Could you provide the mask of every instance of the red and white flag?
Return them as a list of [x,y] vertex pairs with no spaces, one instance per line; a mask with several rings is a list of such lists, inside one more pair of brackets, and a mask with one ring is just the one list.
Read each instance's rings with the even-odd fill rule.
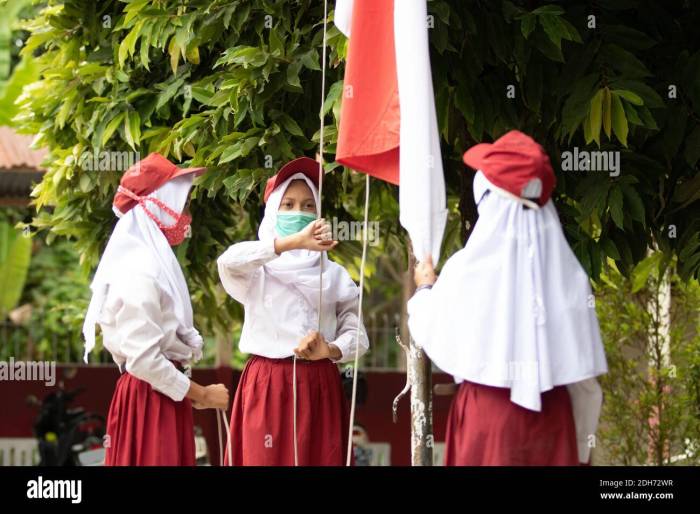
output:
[[445,190],[429,55],[426,0],[336,0],[335,24],[349,39],[336,157],[336,162],[399,186],[400,206],[400,221],[409,234],[417,260],[422,260],[430,254],[437,265],[447,215]]

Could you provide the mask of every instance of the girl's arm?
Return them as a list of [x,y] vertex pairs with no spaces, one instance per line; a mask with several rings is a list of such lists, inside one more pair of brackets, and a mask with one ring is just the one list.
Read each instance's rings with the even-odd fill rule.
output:
[[132,375],[148,383],[155,389],[176,401],[181,401],[186,397],[193,399],[203,407],[227,408],[228,404],[228,391],[222,383],[204,387],[192,381],[161,353],[160,343],[164,335],[162,328],[162,313],[160,299],[160,290],[152,278],[143,276],[136,279],[112,285],[113,293],[119,297],[120,305],[115,314],[115,325],[120,341],[120,350],[126,357],[125,369]]
[[255,273],[266,263],[279,256],[275,251],[275,241],[248,241],[235,244],[229,247],[217,260],[219,275],[223,285],[228,294],[241,303],[245,303],[250,284]]
[[248,241],[235,244],[231,246],[219,257],[217,261],[220,278],[225,289],[232,297],[241,303],[245,303],[251,280],[260,267],[274,259],[286,251],[298,249],[305,249],[315,251],[324,251],[331,250],[337,245],[337,241],[330,240],[330,226],[321,218],[311,223],[300,232],[284,237],[279,237],[270,241]]
[[[336,346],[340,351],[340,357],[331,359],[337,362],[344,362],[353,361],[355,357],[357,338],[357,329],[359,321],[358,314],[359,296],[350,300],[338,303],[336,309],[337,324],[336,339],[328,343]],[[360,322],[359,333],[359,356],[361,357],[369,348],[369,342],[364,325]]]

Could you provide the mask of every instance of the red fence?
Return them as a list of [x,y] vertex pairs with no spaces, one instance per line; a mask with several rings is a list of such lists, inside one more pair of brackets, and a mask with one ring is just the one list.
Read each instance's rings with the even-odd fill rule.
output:
[[[370,371],[365,373],[367,384],[367,394],[365,402],[356,408],[356,423],[363,426],[371,442],[382,442],[391,445],[391,465],[410,465],[410,409],[408,396],[403,398],[399,406],[399,416],[397,424],[392,423],[391,407],[393,399],[404,386],[406,378],[404,373]],[[1,381],[0,386],[0,438],[11,437],[33,437],[32,427],[39,409],[27,403],[27,396],[34,395],[40,400],[58,386],[46,387],[42,381]],[[70,391],[82,387],[86,389],[75,401],[75,406],[83,407],[88,411],[106,416],[116,381],[119,375],[118,369],[112,365],[99,366],[77,366],[75,375],[71,378],[64,378],[65,366],[56,366],[56,381],[63,380],[65,389]],[[194,418],[195,424],[201,427],[208,444],[212,465],[218,465],[218,441],[215,411],[195,411]],[[219,382],[230,385],[231,392],[235,390],[240,373],[227,367],[195,369],[193,379],[204,384]],[[436,442],[443,441],[448,408],[451,398],[436,396],[433,401],[434,434]],[[444,374],[434,374],[433,383],[449,382],[451,378]]]

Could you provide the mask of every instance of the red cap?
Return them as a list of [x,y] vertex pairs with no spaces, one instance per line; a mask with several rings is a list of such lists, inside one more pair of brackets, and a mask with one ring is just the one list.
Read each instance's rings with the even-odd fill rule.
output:
[[[145,196],[153,192],[169,181],[177,177],[193,173],[199,175],[206,171],[205,167],[189,168],[180,168],[158,153],[151,153],[146,157],[128,168],[121,178],[119,185],[139,196]],[[117,192],[112,203],[120,212],[125,213],[135,206],[137,202],[125,194]]]
[[268,197],[277,187],[294,174],[300,172],[307,176],[318,189],[319,179],[319,163],[313,159],[306,157],[300,157],[289,162],[282,167],[277,174],[269,178],[266,184],[264,195],[264,202],[267,203]]
[[549,158],[542,147],[528,135],[514,129],[492,143],[483,143],[475,145],[466,152],[463,157],[464,163],[476,170],[481,170],[489,181],[496,186],[522,198],[534,198],[541,207],[550,199],[556,180]]

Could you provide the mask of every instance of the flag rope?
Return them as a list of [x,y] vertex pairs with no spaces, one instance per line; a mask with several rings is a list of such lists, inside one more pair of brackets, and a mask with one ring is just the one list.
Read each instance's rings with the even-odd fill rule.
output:
[[[362,309],[367,247],[367,233],[370,183],[369,174],[366,174],[364,215],[363,226],[363,246],[360,273],[359,295],[356,333],[355,342],[355,353],[353,369],[353,381],[348,433],[348,443],[346,459],[346,466],[350,466],[352,462],[352,438],[356,405],[359,358],[359,341],[362,324]],[[319,144],[319,179],[317,216],[320,220],[322,214],[322,200],[324,169],[323,170],[324,138],[325,85],[327,62],[326,50],[327,42],[328,1],[324,0],[323,39],[321,76],[321,108],[319,113],[320,121]],[[297,419],[298,415],[297,404],[297,358],[296,353],[293,358],[293,427],[294,465],[298,467],[298,442]],[[318,310],[318,331],[321,335],[322,321],[322,311],[323,269],[324,259],[320,258],[320,271]]]

